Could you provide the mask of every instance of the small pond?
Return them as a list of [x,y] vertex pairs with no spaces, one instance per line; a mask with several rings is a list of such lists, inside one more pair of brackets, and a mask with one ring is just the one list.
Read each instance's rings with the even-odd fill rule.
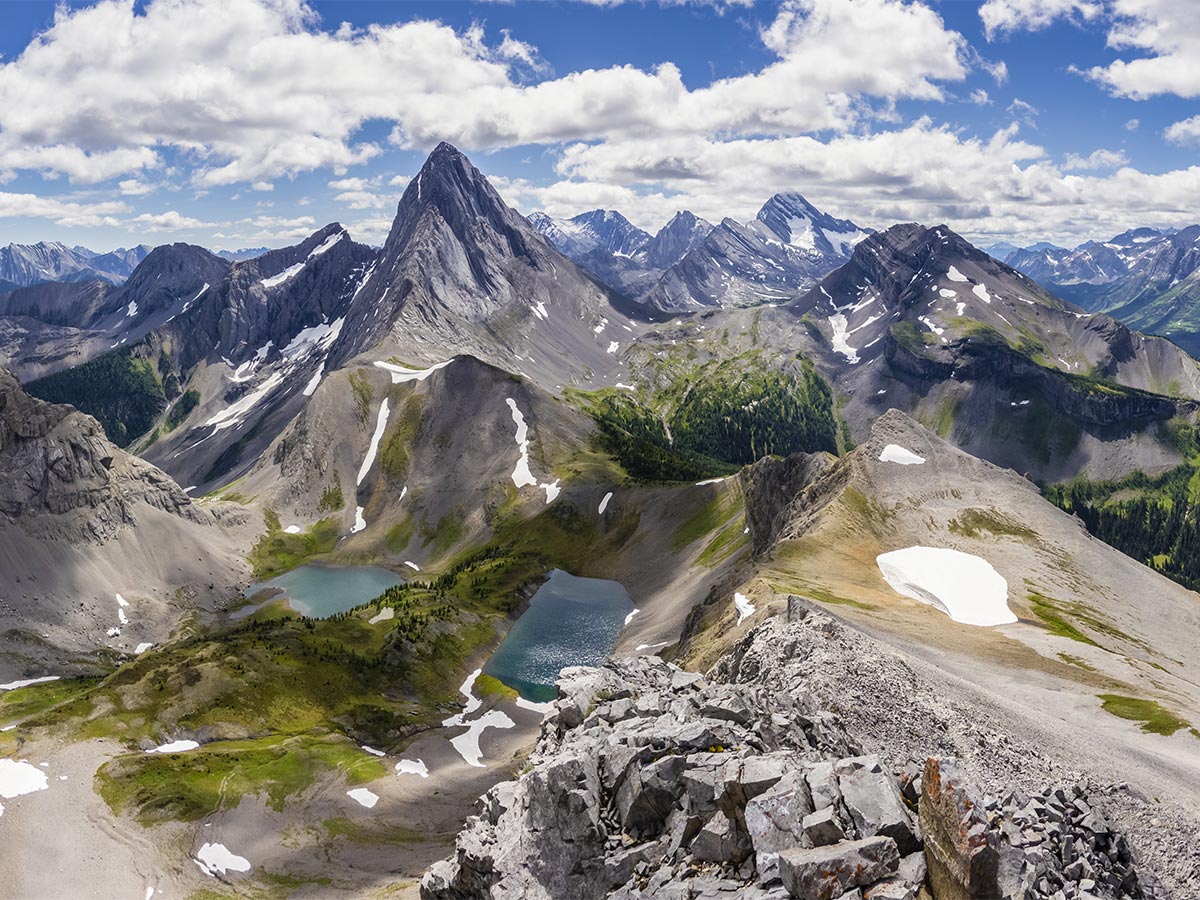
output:
[[562,668],[578,665],[599,665],[610,655],[627,617],[634,609],[634,604],[623,586],[615,581],[577,577],[556,569],[533,597],[527,611],[519,618],[496,651],[483,667],[484,672],[518,691],[526,699],[538,702],[552,700],[556,697],[555,681]]
[[[302,615],[317,618],[325,618],[372,600],[389,587],[404,583],[403,578],[384,568],[372,566],[335,566],[306,564],[267,581],[252,584],[246,591],[246,596],[252,596],[262,590],[275,589],[286,595],[291,608]],[[264,604],[255,604],[238,610],[231,616],[235,619],[244,618]]]

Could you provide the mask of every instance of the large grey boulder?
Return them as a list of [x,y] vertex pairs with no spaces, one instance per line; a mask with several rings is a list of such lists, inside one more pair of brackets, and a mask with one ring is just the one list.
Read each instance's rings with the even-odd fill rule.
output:
[[778,878],[777,856],[780,851],[796,847],[811,847],[815,843],[806,836],[804,825],[806,818],[812,811],[812,800],[807,783],[801,773],[791,773],[784,776],[768,790],[752,799],[746,804],[744,815],[746,830],[753,845],[760,881],[767,882]]
[[844,807],[849,814],[860,837],[884,835],[894,838],[902,855],[906,855],[920,848],[915,824],[905,806],[896,780],[885,770],[879,757],[874,755],[841,760],[835,767]]
[[800,900],[836,900],[851,890],[868,885],[892,875],[898,871],[900,856],[894,841],[887,837],[874,837],[862,840],[843,842],[835,845],[807,849],[795,848],[781,852],[778,856],[779,871],[783,884],[791,896]]

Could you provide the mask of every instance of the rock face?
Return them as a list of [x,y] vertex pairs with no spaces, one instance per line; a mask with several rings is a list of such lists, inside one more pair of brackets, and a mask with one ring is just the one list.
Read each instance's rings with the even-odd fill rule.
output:
[[10,373],[0,369],[0,469],[6,476],[0,483],[0,514],[30,530],[69,540],[88,539],[103,542],[133,518],[132,505],[140,502],[196,522],[209,522],[209,516],[197,508],[176,483],[158,469],[116,448],[106,439],[99,422],[65,405],[50,404],[28,396]]
[[[490,791],[457,840],[454,855],[429,869],[420,888],[425,899],[518,898],[567,900],[713,897],[888,900],[967,898],[1140,898],[1161,896],[1134,871],[1123,839],[1112,833],[1083,790],[1051,788],[1036,801],[1014,792],[990,799],[958,774],[952,761],[935,758],[894,772],[878,755],[864,755],[835,715],[816,707],[800,682],[790,690],[766,689],[749,676],[732,685],[689,673],[651,656],[613,660],[600,669],[565,669],[527,773]],[[798,614],[796,622],[763,624],[778,641],[780,629],[828,637],[838,626],[819,613]],[[744,647],[737,662],[719,664],[713,675],[751,674]]]
[[999,865],[999,835],[989,828],[985,807],[977,791],[963,782],[952,762],[930,757],[924,768],[920,806],[920,820],[925,842],[930,881],[939,900],[962,900],[1000,896],[997,880]]

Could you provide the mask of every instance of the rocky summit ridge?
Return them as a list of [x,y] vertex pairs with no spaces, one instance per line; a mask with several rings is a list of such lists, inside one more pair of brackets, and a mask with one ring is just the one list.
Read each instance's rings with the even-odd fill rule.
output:
[[[565,900],[724,897],[746,900],[911,900],[915,898],[1151,898],[1168,896],[1154,879],[1140,873],[1130,843],[1104,816],[1104,787],[1048,784],[1035,791],[973,780],[970,763],[934,755],[904,760],[864,749],[835,712],[821,707],[801,679],[782,689],[759,668],[764,643],[808,656],[843,630],[838,622],[792,597],[787,620],[773,619],[750,634],[705,677],[653,657],[615,658],[601,667],[566,669],[525,773],[490,790],[458,838],[453,856],[431,867],[420,887],[424,899],[518,898]],[[870,703],[863,693],[843,697],[847,705]]]

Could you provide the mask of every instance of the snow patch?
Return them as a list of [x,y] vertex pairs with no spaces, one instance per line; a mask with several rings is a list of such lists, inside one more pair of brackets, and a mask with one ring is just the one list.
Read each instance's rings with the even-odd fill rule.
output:
[[424,761],[420,759],[415,760],[401,759],[395,766],[396,773],[402,775],[409,774],[416,775],[422,778],[428,778],[428,768]]
[[947,276],[951,281],[963,283],[968,281],[969,279],[958,270],[955,266],[951,265],[948,270]]
[[195,860],[196,864],[207,874],[213,877],[224,875],[229,871],[246,872],[252,867],[248,860],[229,851],[222,843],[204,843],[197,853]]
[[419,565],[414,562],[410,561],[405,561],[404,564],[415,571],[420,571]]
[[362,506],[356,506],[355,521],[350,533],[353,534],[363,531],[367,524],[363,515],[364,509]]
[[926,462],[925,458],[897,444],[888,444],[883,449],[878,459],[885,462],[890,462],[902,465],[920,465]]
[[159,746],[147,751],[149,753],[169,754],[174,753],[184,752],[196,749],[201,745],[197,741],[191,740],[177,740]]
[[389,401],[385,397],[381,403],[377,419],[376,428],[371,439],[366,455],[357,475],[356,485],[361,485],[365,479],[374,463],[382,437],[386,428],[390,413]]
[[973,286],[972,291],[979,299],[986,303],[991,304],[991,296],[987,288],[984,284],[980,283]]
[[624,620],[624,625],[629,625],[632,620],[639,614],[640,614],[641,610],[636,608],[629,613],[628,613]]
[[991,626],[1014,623],[1018,620],[1007,604],[1008,586],[1006,581],[985,559],[952,549],[915,546],[878,555],[877,564],[884,579],[896,592],[932,606],[959,623],[980,626]]
[[151,642],[144,642],[138,644],[134,650],[135,655],[140,655],[150,649],[155,645]]
[[613,492],[606,493],[600,503],[598,509],[598,514],[602,515],[605,511],[609,502],[613,496]]
[[0,684],[0,691],[6,691],[18,689],[32,685],[60,680],[62,676],[45,676],[35,678],[10,682],[6,684]]
[[514,703],[518,708],[542,713],[544,716],[554,710],[554,702],[539,702],[531,701],[519,695]]
[[834,352],[842,354],[850,364],[856,364],[860,361],[857,352],[848,342],[848,321],[845,315],[838,313],[828,317],[828,322],[832,330],[831,345]]
[[739,592],[735,592],[733,599],[734,605],[738,614],[737,625],[740,625],[744,619],[755,613],[756,607],[747,596]]
[[484,730],[490,727],[501,729],[510,729],[515,727],[515,723],[505,712],[498,710],[491,710],[478,719],[464,724],[469,730],[465,733],[451,739],[450,743],[468,765],[475,767],[485,767],[482,761],[482,752],[479,745],[480,738]]
[[290,534],[297,534],[301,533],[302,529],[299,525],[290,525],[283,529],[285,533]]
[[619,342],[615,341],[611,341],[608,346],[607,353],[611,354],[615,354],[619,348]]
[[378,795],[366,788],[357,788],[347,791],[347,795],[353,799],[362,806],[369,809],[374,808],[379,799]]
[[[26,761],[0,758],[0,798],[8,799],[48,789],[48,780],[46,774]],[[4,810],[0,805],[0,814]]]
[[393,607],[386,607],[369,619],[368,623],[372,625],[391,620],[395,618],[395,611]]
[[419,370],[381,361],[374,362],[375,366],[391,373],[392,384],[404,383],[412,381],[423,381],[434,372],[449,365],[454,360],[447,360],[424,369]]

